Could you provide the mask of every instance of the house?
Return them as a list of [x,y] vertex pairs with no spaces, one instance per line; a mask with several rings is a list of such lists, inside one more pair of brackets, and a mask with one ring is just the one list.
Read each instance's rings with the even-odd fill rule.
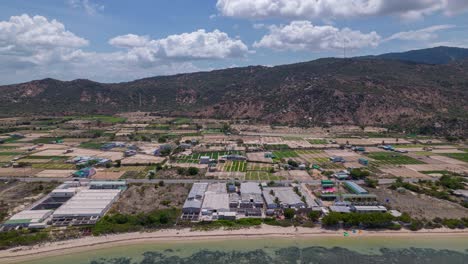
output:
[[138,153],[134,150],[126,150],[124,153],[125,156],[128,157],[136,155]]
[[359,164],[366,166],[368,166],[369,162],[367,159],[363,158],[359,158],[358,161]]
[[73,177],[84,178],[88,178],[96,174],[96,170],[94,168],[88,167],[89,168],[84,168],[73,173]]
[[210,158],[211,160],[210,156],[201,156],[200,159],[200,164],[209,164],[210,162]]
[[345,181],[344,184],[345,187],[351,192],[355,194],[368,194],[368,191],[363,188],[357,184],[351,181]]
[[346,160],[342,157],[336,156],[332,156],[334,157],[330,157],[330,161],[332,161],[334,163],[342,162],[343,164],[345,161]]
[[394,150],[393,146],[389,145],[384,145],[382,148],[385,150],[390,151],[394,151]]
[[344,170],[343,171],[337,172],[334,174],[333,173],[333,177],[334,177],[339,180],[345,180],[349,178],[350,174],[348,171]]

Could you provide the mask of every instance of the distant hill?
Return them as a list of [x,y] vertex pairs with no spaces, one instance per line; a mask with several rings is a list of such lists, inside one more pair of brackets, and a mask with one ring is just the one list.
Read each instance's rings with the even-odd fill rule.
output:
[[429,48],[427,49],[413,50],[405,52],[393,53],[388,53],[380,55],[374,56],[369,56],[363,57],[368,59],[371,58],[386,59],[399,60],[418,63],[435,64],[445,64],[456,61],[468,59],[468,49],[463,48],[449,47],[440,46],[440,47]]
[[272,67],[254,66],[185,74],[147,78],[124,83],[106,84],[85,80],[63,81],[47,79],[12,85],[0,86],[0,114],[4,116],[42,114],[54,115],[73,114],[109,114],[127,111],[150,111],[168,115],[181,115],[195,117],[246,119],[273,123],[304,125],[351,124],[366,126],[375,125],[424,132],[466,134],[468,130],[468,61],[439,65],[411,63],[394,60],[372,59],[344,59],[328,58],[308,62]]

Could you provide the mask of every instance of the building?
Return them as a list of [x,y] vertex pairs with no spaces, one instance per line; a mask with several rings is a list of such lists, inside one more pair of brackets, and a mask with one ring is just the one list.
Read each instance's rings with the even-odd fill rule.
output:
[[293,190],[291,187],[266,187],[262,193],[264,198],[268,209],[285,208],[296,208],[294,209],[306,208],[306,205],[301,199]]
[[345,181],[344,184],[345,187],[351,192],[355,194],[368,194],[368,191],[363,188],[357,184],[353,182],[349,181]]
[[334,177],[339,180],[345,180],[349,178],[350,177],[350,173],[346,170],[338,172],[337,172],[333,174],[333,178]]
[[209,164],[210,162],[210,157],[208,156],[201,156],[200,159],[200,164]]
[[228,212],[230,211],[229,202],[229,194],[225,193],[206,192],[204,197],[201,211],[202,215],[212,215],[219,212]]
[[77,171],[73,173],[73,177],[84,178],[88,178],[96,174],[96,170],[94,168],[90,167],[86,168],[84,168]]
[[184,217],[188,217],[190,215],[194,217],[196,215],[197,220],[198,218],[198,214],[200,213],[205,193],[207,189],[208,185],[208,183],[194,183],[185,202],[183,206],[182,211],[186,216]]
[[225,155],[221,156],[220,161],[244,161],[248,159],[244,156],[235,154],[228,154],[230,155]]
[[262,192],[260,188],[258,183],[252,182],[242,182],[240,186],[240,192],[246,194],[262,194]]
[[330,157],[330,161],[332,161],[334,163],[342,162],[343,164],[345,161],[346,160],[342,157],[334,156],[335,157]]
[[359,164],[366,166],[368,166],[369,162],[367,159],[363,158],[359,158],[358,160]]
[[52,214],[54,210],[24,210],[14,215],[2,225],[6,230],[17,228],[46,228],[46,221]]
[[368,213],[379,212],[383,212],[381,213],[387,212],[387,211],[386,207],[382,206],[351,206],[351,210],[358,213]]
[[120,194],[120,190],[110,189],[102,189],[96,190],[86,189],[80,191],[56,210],[53,214],[53,225],[59,226],[80,225],[85,225],[94,224],[109,210],[111,206],[118,198]]
[[127,185],[125,181],[91,181],[89,184],[89,188],[92,189],[112,189],[125,190],[127,186]]

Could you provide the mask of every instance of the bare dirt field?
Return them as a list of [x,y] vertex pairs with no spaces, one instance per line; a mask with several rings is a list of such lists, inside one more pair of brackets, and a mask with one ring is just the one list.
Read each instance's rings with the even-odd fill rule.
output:
[[311,177],[307,171],[303,170],[290,170],[289,173],[289,179],[294,180],[302,181],[306,181],[311,180]]
[[444,162],[444,163],[453,164],[467,165],[467,163],[459,160],[444,156],[430,156],[430,158],[438,160]]
[[137,155],[125,158],[122,160],[122,164],[152,164],[164,162],[165,158],[156,156],[149,155],[137,154]]
[[431,178],[427,175],[410,169],[402,166],[400,167],[395,167],[381,168],[381,171],[392,175],[397,177],[410,178],[415,178],[424,179]]
[[72,176],[70,175],[76,170],[44,170],[34,175],[37,177],[45,177],[60,178],[64,178]]
[[250,153],[247,153],[247,157],[248,161],[255,162],[260,162],[271,163],[274,161],[270,158],[265,158],[264,156],[265,152],[254,152]]
[[22,168],[13,168],[9,167],[11,168],[0,168],[0,176],[9,177],[28,177],[36,174],[42,171],[42,169]]
[[142,185],[131,185],[122,195],[118,202],[114,205],[112,210],[127,214],[144,213],[148,213],[155,210],[174,207],[181,208],[191,188],[191,184],[169,184],[162,186],[151,184],[144,184]]
[[444,164],[417,164],[413,165],[403,165],[406,167],[413,170],[420,171],[439,171],[446,170],[455,172],[460,173],[468,173],[468,168],[464,166],[460,165]]
[[[425,218],[431,220],[436,217],[445,218],[455,218],[468,217],[468,209],[458,204],[443,200],[440,200],[429,196],[414,194],[408,191],[401,193],[385,188],[382,186],[378,189],[373,189],[372,192],[378,196],[378,200],[385,205],[400,211],[409,213],[412,217],[421,218]],[[387,198],[390,202],[386,202]]]
[[104,170],[102,171],[97,171],[96,174],[91,177],[92,179],[107,180],[116,180],[120,178],[125,172],[126,171],[112,171]]

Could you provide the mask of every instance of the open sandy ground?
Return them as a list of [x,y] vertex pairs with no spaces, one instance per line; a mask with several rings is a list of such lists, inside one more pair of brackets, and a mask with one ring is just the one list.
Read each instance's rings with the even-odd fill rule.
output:
[[[93,249],[104,248],[108,248],[117,245],[126,245],[149,242],[185,241],[189,240],[193,241],[204,240],[224,240],[234,238],[250,239],[251,238],[291,238],[324,237],[338,237],[343,236],[344,230],[327,230],[319,228],[285,227],[263,225],[260,227],[254,227],[246,229],[232,230],[192,231],[189,229],[170,229],[144,233],[137,232],[95,237],[90,236],[77,239],[48,243],[43,244],[30,247],[19,247],[6,250],[0,251],[0,263],[10,263],[48,256],[63,255],[63,254],[85,252]],[[352,236],[371,237],[436,237],[466,237],[468,240],[468,230],[453,230],[442,228],[441,229],[413,231],[402,230],[398,231],[363,231]]]

